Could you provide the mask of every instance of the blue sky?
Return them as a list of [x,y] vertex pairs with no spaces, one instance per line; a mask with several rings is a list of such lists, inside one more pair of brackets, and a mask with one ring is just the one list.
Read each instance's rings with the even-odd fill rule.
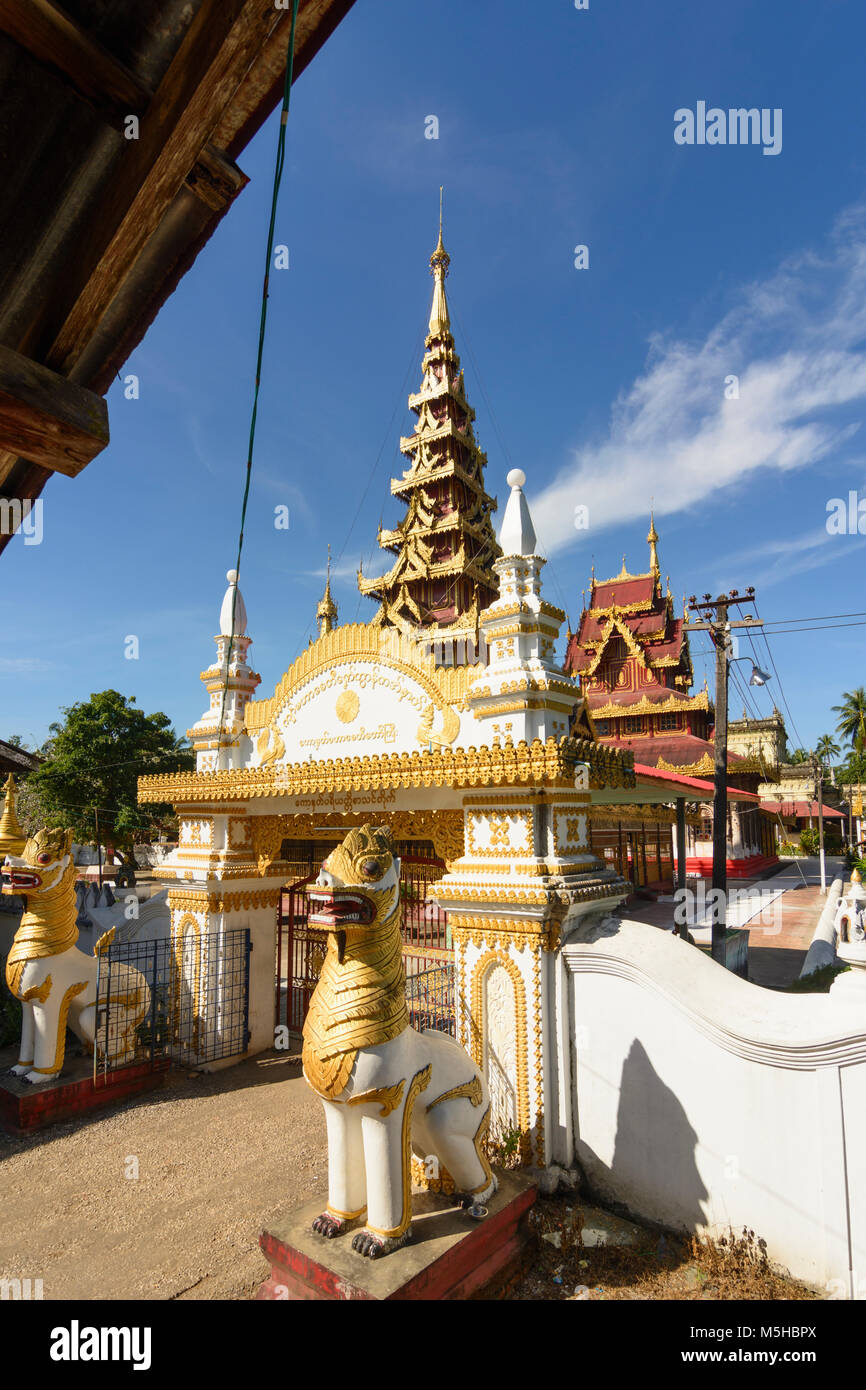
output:
[[[311,636],[329,540],[336,559],[335,595],[343,622],[372,617],[353,580],[358,564],[381,570],[375,530],[403,515],[387,484],[402,466],[396,445],[411,423],[405,395],[418,387],[440,182],[445,188],[450,304],[480,442],[489,455],[488,488],[505,505],[507,469],[519,465],[548,562],[547,593],[577,620],[593,559],[598,578],[647,566],[647,514],[654,499],[662,568],[676,596],[754,584],[765,620],[859,611],[866,570],[866,536],[826,534],[827,500],[866,489],[866,158],[862,69],[866,19],[861,0],[692,0],[591,0],[588,12],[561,0],[530,8],[516,0],[360,0],[294,89],[276,240],[290,246],[290,270],[274,273],[242,576],[254,662],[266,695]],[[56,476],[45,489],[42,544],[10,543],[1,562],[8,622],[0,669],[0,734],[39,743],[60,707],[112,686],[188,728],[208,703],[197,676],[211,660],[219,606],[236,549],[277,121],[272,117],[238,161],[252,181],[123,369],[140,377],[140,399],[126,401],[120,382],[109,392],[112,444],[75,481]],[[770,639],[799,744],[832,729],[840,692],[864,683],[862,627]],[[697,105],[782,109],[782,152],[768,157],[759,146],[676,145],[673,113]],[[776,681],[750,695],[761,714],[782,701]],[[274,529],[274,507],[290,506],[290,530]],[[575,505],[589,507],[589,530],[573,529]],[[589,246],[589,269],[575,269],[575,246]],[[698,686],[710,665],[693,642]],[[138,660],[123,657],[128,635],[139,637]],[[739,399],[725,399],[727,376],[739,377]],[[439,139],[424,138],[428,115],[439,118]]]

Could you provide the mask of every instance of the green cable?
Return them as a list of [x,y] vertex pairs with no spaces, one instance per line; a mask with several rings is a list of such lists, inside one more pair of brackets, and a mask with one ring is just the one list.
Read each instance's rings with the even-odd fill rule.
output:
[[225,705],[235,630],[235,620],[245,520],[250,487],[258,404],[269,295],[269,279],[273,249],[278,197],[285,159],[285,142],[293,74],[296,24],[300,0],[294,0],[288,46],[282,107],[281,111],[270,216],[257,353],[255,381],[248,446],[248,455],[240,523],[238,547],[235,569],[237,576],[232,597],[231,626],[226,662],[226,674],[222,692],[217,745],[217,771],[224,721]]

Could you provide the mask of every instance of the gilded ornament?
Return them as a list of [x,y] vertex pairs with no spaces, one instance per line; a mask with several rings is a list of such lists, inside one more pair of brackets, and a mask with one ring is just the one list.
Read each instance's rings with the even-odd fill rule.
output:
[[346,689],[338,697],[336,702],[335,711],[338,719],[345,724],[350,724],[356,719],[360,706],[360,701],[358,696],[354,691]]

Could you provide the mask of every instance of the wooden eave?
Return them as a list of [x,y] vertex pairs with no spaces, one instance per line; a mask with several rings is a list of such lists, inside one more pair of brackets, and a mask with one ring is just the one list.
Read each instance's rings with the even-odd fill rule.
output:
[[[291,11],[257,0],[162,0],[142,7],[133,0],[94,3],[86,0],[0,0],[0,160],[0,346],[16,356],[0,367],[0,496],[34,499],[53,471],[77,472],[108,443],[103,394],[247,181],[234,160],[280,100]],[[301,74],[355,0],[301,0],[296,37],[295,78]],[[124,121],[129,114],[139,117],[139,139],[124,139]],[[27,389],[15,396],[15,380],[26,380]],[[84,417],[94,426],[81,435]]]

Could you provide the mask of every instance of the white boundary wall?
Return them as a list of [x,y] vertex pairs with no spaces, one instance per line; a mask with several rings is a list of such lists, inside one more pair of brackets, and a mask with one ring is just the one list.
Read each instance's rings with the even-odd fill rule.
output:
[[770,1258],[837,1297],[866,1297],[866,1003],[822,995],[787,995],[755,986],[731,974],[679,938],[634,922],[608,920],[577,933],[562,948],[573,1049],[571,1085],[576,1156],[594,1189],[639,1215],[688,1231],[748,1227],[767,1242]]

